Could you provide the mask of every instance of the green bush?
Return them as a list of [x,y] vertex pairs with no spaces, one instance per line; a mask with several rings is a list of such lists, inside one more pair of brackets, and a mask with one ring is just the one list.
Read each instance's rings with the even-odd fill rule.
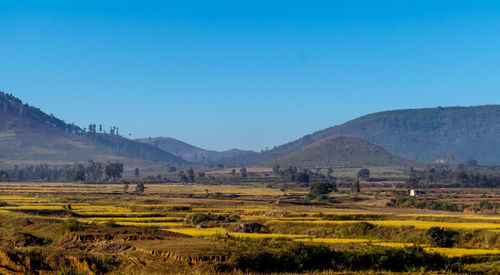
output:
[[336,186],[334,183],[324,182],[318,182],[310,185],[308,196],[309,199],[313,199],[318,198],[323,199],[327,197],[330,193],[336,190],[337,190]]
[[106,226],[111,227],[118,227],[121,225],[117,224],[117,223],[115,219],[110,219],[106,220],[103,224]]
[[278,250],[274,249],[263,249],[261,242],[250,242],[239,245],[237,249],[232,252],[231,259],[231,267],[248,272],[254,271],[259,272],[289,272],[311,270],[326,269],[331,266],[332,250],[325,246],[309,245],[301,243],[281,244]]
[[330,269],[338,271],[352,270],[350,271],[379,270],[401,272],[419,270],[444,270],[449,264],[449,259],[437,253],[429,253],[420,247],[416,246],[405,248],[389,248],[373,247],[363,250],[337,251],[322,245],[312,245],[294,242],[280,243],[272,247],[263,241],[244,241],[228,248],[231,252],[228,270],[237,269],[246,272],[259,272],[263,273],[276,272],[301,272],[313,270],[323,270]]
[[207,214],[203,213],[194,213],[186,216],[184,220],[187,224],[188,223],[195,225],[199,225],[202,224],[207,225],[207,223],[209,223],[215,225],[219,223],[223,223],[234,222],[240,219],[241,218],[237,215],[229,215],[227,214],[223,215],[219,215],[208,213]]
[[452,230],[438,227],[430,227],[426,232],[426,234],[430,242],[433,246],[442,247],[452,247],[454,243],[453,238],[457,233],[457,232]]
[[68,219],[60,223],[57,228],[59,232],[69,232],[80,231],[84,229],[85,228],[84,224],[78,221],[77,219],[71,218],[72,219]]
[[429,253],[419,246],[412,246],[414,247],[400,248],[388,248],[374,247],[370,249],[361,251],[346,251],[337,253],[335,258],[333,260],[333,268],[337,270],[383,270],[397,272],[401,272],[419,270],[423,269],[428,270],[442,270],[448,265],[448,259],[437,253]]

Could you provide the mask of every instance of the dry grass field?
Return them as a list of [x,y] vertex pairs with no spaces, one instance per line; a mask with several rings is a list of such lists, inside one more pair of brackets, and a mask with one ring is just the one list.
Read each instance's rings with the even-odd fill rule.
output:
[[[362,195],[367,198],[364,204],[342,201],[336,204],[322,203],[295,203],[292,198],[304,195],[308,191],[300,188],[289,191],[286,197],[280,190],[257,184],[251,185],[206,185],[156,184],[146,185],[145,194],[125,193],[122,185],[108,184],[93,185],[74,183],[0,183],[0,230],[3,234],[0,243],[4,249],[3,255],[13,262],[9,271],[23,273],[28,267],[6,252],[31,253],[51,260],[41,266],[48,271],[52,270],[62,262],[69,268],[92,274],[107,273],[117,268],[128,273],[169,272],[192,273],[214,272],[214,265],[228,260],[227,242],[272,239],[279,241],[319,244],[338,250],[365,249],[372,247],[402,248],[417,245],[429,252],[434,252],[453,258],[468,256],[500,255],[500,215],[478,214],[382,207],[377,206],[382,199],[371,190]],[[453,247],[435,247],[426,236],[426,230],[432,227],[454,230],[457,239]],[[346,199],[347,195],[339,193],[331,196]],[[208,195],[218,193],[218,198]],[[251,228],[252,224],[258,224],[257,228]]]

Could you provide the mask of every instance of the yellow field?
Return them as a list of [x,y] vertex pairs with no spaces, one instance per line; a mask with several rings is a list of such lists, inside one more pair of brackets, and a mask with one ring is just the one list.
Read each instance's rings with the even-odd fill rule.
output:
[[[183,220],[176,217],[116,217],[118,218],[113,218],[115,221],[120,222],[137,222],[141,223],[156,222],[180,222]],[[91,217],[93,218],[89,218],[79,219],[79,220],[87,222],[88,221],[105,221],[110,219],[107,217]]]
[[297,239],[297,241],[309,241],[323,243],[341,244],[356,243],[367,243],[371,241],[372,240],[364,239],[357,239],[337,238],[308,238],[306,239]]
[[[433,227],[442,227],[454,229],[465,229],[469,230],[486,229],[500,229],[500,224],[490,223],[473,223],[445,222],[425,221],[413,220],[367,220],[363,222],[365,222],[381,226],[412,226],[418,229],[427,229]],[[362,222],[359,220],[319,220],[315,220],[307,221],[309,220],[300,221],[280,220],[274,219],[269,222],[284,223],[298,223],[321,224],[338,224],[353,223]]]
[[448,214],[399,214],[395,216],[404,217],[449,217],[465,219],[474,219],[481,220],[479,219],[490,220],[499,220],[500,222],[500,217],[496,216],[486,216],[471,214],[458,215]]
[[[239,238],[287,238],[299,241],[332,244],[348,244],[373,245],[391,247],[406,247],[414,244],[371,239],[341,238],[317,238],[311,234],[245,233],[235,233],[219,227],[213,228],[186,228],[183,218],[190,213],[207,213],[223,215],[237,214],[240,218],[237,222],[257,222],[265,224],[281,223],[288,224],[325,225],[332,224],[349,224],[366,222],[379,226],[399,227],[408,226],[418,229],[427,229],[431,227],[440,227],[458,230],[488,230],[500,234],[500,217],[470,214],[438,213],[396,213],[378,210],[370,211],[351,209],[341,209],[311,206],[283,206],[266,203],[245,203],[241,201],[186,198],[185,194],[211,193],[218,192],[243,196],[279,196],[282,192],[276,189],[247,186],[211,186],[167,184],[146,185],[148,192],[172,194],[183,194],[185,196],[163,199],[160,195],[147,200],[140,196],[129,195],[127,202],[116,201],[116,203],[99,198],[98,192],[104,192],[109,198],[123,192],[123,187],[119,185],[97,185],[42,183],[33,184],[0,183],[0,191],[14,193],[7,195],[1,195],[0,200],[9,204],[0,208],[0,213],[7,213],[17,210],[61,210],[67,208],[68,203],[61,202],[55,194],[61,194],[68,197],[68,193],[96,194],[91,195],[91,200],[71,204],[71,211],[82,216],[79,221],[90,223],[105,223],[112,218],[118,225],[141,227],[154,227],[195,237],[229,236]],[[500,249],[476,249],[423,247],[429,251],[434,251],[453,257],[469,255],[500,254]],[[354,220],[326,220],[323,215],[330,215],[329,219],[339,216],[356,216]],[[433,221],[432,218],[453,218],[453,222]],[[284,217],[265,216],[269,211],[276,212]],[[45,197],[38,195],[43,193],[51,194]],[[26,193],[36,197],[21,196]],[[470,220],[479,220],[482,222],[470,222]],[[56,220],[65,218],[51,217]],[[378,215],[381,219],[377,220]]]
[[432,247],[434,248],[424,248],[428,251],[439,252],[437,253],[443,254],[450,257],[457,257],[473,255],[479,255],[496,254],[500,254],[500,250],[498,249],[475,249],[453,248],[436,248]]
[[184,225],[183,223],[177,222],[132,222],[122,221],[118,221],[117,224],[126,226],[130,226],[145,227],[143,226],[150,227],[180,227]]
[[182,228],[178,229],[165,229],[169,231],[189,235],[195,237],[206,237],[219,235],[222,236],[227,233],[229,236],[241,238],[289,238],[293,239],[304,238],[310,237],[308,235],[290,234],[254,233],[241,233],[229,232],[222,228],[203,228],[199,229],[195,228]]
[[180,229],[166,229],[167,231],[179,233],[195,237],[206,237],[218,235],[223,235],[227,232],[223,229],[219,228],[205,228],[201,229],[189,228],[184,228]]

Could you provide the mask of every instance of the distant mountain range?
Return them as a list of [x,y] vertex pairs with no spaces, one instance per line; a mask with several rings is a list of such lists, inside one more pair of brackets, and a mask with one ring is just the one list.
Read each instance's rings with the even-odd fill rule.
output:
[[442,159],[446,156],[459,162],[464,162],[473,158],[483,165],[500,164],[500,105],[486,105],[473,107],[456,107],[398,110],[371,114],[355,119],[341,125],[328,128],[264,152],[251,154],[222,160],[221,162],[227,165],[250,165],[262,163],[298,150],[325,138],[335,135],[344,135],[360,137],[397,155],[410,159],[429,162],[434,162]]
[[90,133],[75,125],[66,123],[59,119],[25,103],[11,95],[0,92],[0,161],[7,163],[46,163],[59,164],[86,161],[91,158],[99,161],[118,160],[124,162],[134,163],[146,161],[150,162],[155,161],[176,164],[187,164],[187,162],[154,146],[127,139],[121,136],[102,133]]
[[167,137],[158,137],[154,138],[149,138],[137,139],[137,141],[158,147],[162,150],[167,152],[187,161],[195,163],[208,163],[216,161],[221,159],[241,156],[247,154],[252,153],[252,151],[248,151],[236,149],[233,149],[221,152],[206,150],[186,143],[173,138]]
[[0,92],[0,162],[11,163],[49,163],[60,164],[86,160],[92,158],[100,161],[115,160],[134,163],[141,162],[183,165],[207,165],[222,164],[226,166],[257,165],[270,165],[277,164],[302,166],[307,168],[337,166],[387,166],[412,164],[411,159],[423,162],[435,162],[443,159],[464,162],[473,158],[483,165],[500,164],[500,105],[490,105],[471,107],[445,107],[388,111],[366,115],[343,124],[322,130],[264,152],[247,151],[236,149],[220,152],[203,149],[172,138],[164,137],[131,140],[115,134],[109,134],[95,131],[95,126],[89,131],[49,115],[11,95]]

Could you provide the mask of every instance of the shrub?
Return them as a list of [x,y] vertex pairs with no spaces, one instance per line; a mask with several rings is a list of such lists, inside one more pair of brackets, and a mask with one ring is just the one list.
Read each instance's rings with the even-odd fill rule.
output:
[[106,220],[103,224],[106,226],[111,227],[119,227],[119,223],[118,225],[115,219],[110,219]]
[[348,251],[337,253],[335,258],[333,260],[333,268],[339,270],[386,270],[396,272],[402,272],[422,269],[433,270],[440,270],[445,268],[448,263],[448,259],[437,253],[429,253],[419,246],[412,246],[414,247],[400,248],[386,248],[374,247],[370,249],[362,251]]
[[290,243],[277,243],[271,248],[269,244],[263,241],[245,241],[227,248],[231,251],[229,269],[238,269],[245,272],[260,272],[264,273],[277,272],[302,272],[306,271],[331,269],[339,271],[350,270],[354,271],[373,270],[380,270],[400,272],[419,270],[444,270],[449,264],[449,259],[437,253],[429,253],[420,247],[416,246],[404,248],[388,248],[374,247],[364,250],[336,251],[322,245],[312,245],[294,242]]
[[370,171],[368,169],[364,168],[362,169],[360,169],[357,173],[357,177],[365,180],[368,180],[370,176]]
[[326,198],[328,194],[336,190],[336,186],[335,184],[326,182],[327,183],[315,183],[311,184],[308,195],[309,199],[322,198]]
[[289,272],[322,269],[326,269],[331,266],[332,252],[328,247],[320,245],[308,245],[301,243],[281,244],[278,250],[263,249],[263,242],[246,242],[240,245],[232,252],[231,259],[231,267],[245,271],[270,272]]
[[453,239],[453,236],[457,234],[457,232],[452,230],[438,227],[430,227],[426,232],[426,234],[430,242],[433,246],[442,247],[452,247],[454,243]]
[[213,224],[222,223],[234,222],[240,219],[241,218],[237,215],[217,215],[209,213],[205,214],[206,213],[195,213],[187,215],[184,219],[184,221],[191,224],[196,225],[211,223]]
[[77,219],[71,218],[72,219],[68,219],[60,223],[57,228],[59,232],[69,232],[80,231],[84,229],[85,228],[84,224],[78,221]]

